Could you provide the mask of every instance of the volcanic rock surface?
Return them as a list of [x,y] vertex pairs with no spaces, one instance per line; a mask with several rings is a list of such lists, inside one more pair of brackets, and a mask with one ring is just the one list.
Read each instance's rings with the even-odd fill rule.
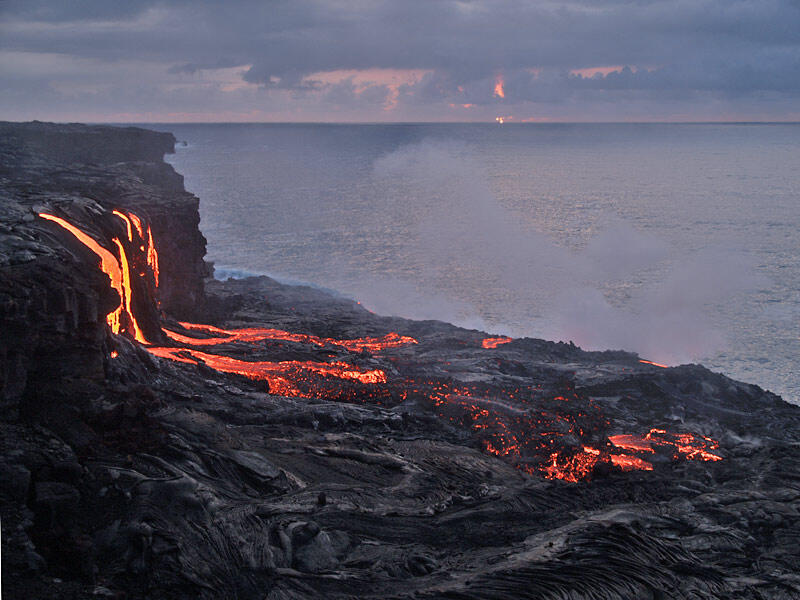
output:
[[[0,513],[2,521],[2,592],[7,598],[558,598],[563,599],[800,598],[800,409],[753,385],[736,382],[694,364],[665,370],[624,351],[586,352],[570,344],[531,339],[508,340],[434,321],[419,322],[375,315],[354,302],[313,288],[284,285],[268,278],[209,281],[196,198],[184,190],[182,180],[162,159],[176,141],[171,135],[132,128],[6,123],[0,125]],[[129,300],[116,291],[94,252],[64,225],[40,214],[63,220],[130,266]],[[148,236],[131,227],[133,215],[151,229],[158,267],[150,260]],[[118,307],[128,310],[114,335],[107,316]],[[133,316],[147,344],[133,341]]]

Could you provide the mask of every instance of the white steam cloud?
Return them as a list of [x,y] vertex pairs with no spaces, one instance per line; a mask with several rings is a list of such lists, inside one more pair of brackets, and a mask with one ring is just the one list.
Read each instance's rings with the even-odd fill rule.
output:
[[[406,281],[370,281],[350,289],[373,311],[416,318],[436,318],[516,336],[534,336],[557,340],[571,340],[587,349],[627,349],[651,359],[674,364],[711,355],[725,347],[724,325],[714,315],[714,306],[732,294],[743,292],[761,283],[749,258],[743,253],[713,249],[688,254],[610,214],[579,250],[558,244],[552,236],[537,230],[535,198],[531,210],[521,214],[505,208],[493,195],[488,178],[473,149],[459,144],[428,141],[405,147],[375,161],[374,172],[388,192],[398,194],[397,219],[408,223],[417,271],[415,279]],[[480,303],[469,302],[479,296]]]

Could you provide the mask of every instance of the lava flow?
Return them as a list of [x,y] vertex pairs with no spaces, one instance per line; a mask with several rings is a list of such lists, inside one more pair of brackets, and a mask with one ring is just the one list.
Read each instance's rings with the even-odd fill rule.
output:
[[216,337],[198,338],[188,336],[169,330],[163,330],[167,336],[178,343],[195,346],[210,346],[236,342],[258,342],[268,340],[288,341],[313,344],[322,347],[329,345],[344,348],[353,352],[379,352],[387,349],[400,347],[405,345],[418,343],[416,339],[392,332],[382,337],[367,337],[348,340],[338,340],[331,338],[323,338],[308,334],[299,334],[271,328],[247,328],[227,330],[209,325],[196,324],[185,322],[179,322],[184,329],[217,335]]
[[244,361],[223,355],[213,354],[185,348],[149,347],[148,351],[156,356],[190,364],[202,363],[217,371],[241,375],[254,380],[266,381],[272,394],[296,397],[312,397],[316,396],[300,389],[299,382],[313,384],[311,374],[320,377],[334,377],[369,385],[387,382],[385,372],[379,369],[363,370],[343,362],[324,363],[311,361]]
[[639,362],[643,364],[646,364],[662,368],[670,368],[666,365],[647,360],[640,359]]
[[[132,311],[131,305],[132,295],[129,264],[122,243],[116,237],[111,240],[117,247],[120,255],[119,259],[90,236],[60,217],[44,213],[38,213],[41,218],[55,222],[70,233],[79,241],[96,254],[100,259],[100,269],[110,277],[112,287],[118,294],[120,298],[120,305],[108,314],[106,320],[114,333],[130,333],[135,340],[145,344],[148,343],[140,328]],[[130,226],[130,221],[125,220]]]
[[488,349],[492,349],[496,348],[500,345],[508,343],[514,340],[513,338],[503,336],[501,337],[492,337],[483,339],[481,343],[482,347]]
[[722,460],[721,456],[710,451],[719,449],[719,443],[708,437],[690,433],[671,433],[664,430],[653,428],[645,436],[626,435],[609,436],[609,441],[615,446],[624,449],[647,453],[656,453],[656,451],[665,451],[671,453],[673,459],[684,458],[691,460],[714,461]]
[[[622,434],[606,435],[611,424],[593,400],[580,395],[567,384],[546,392],[538,385],[513,387],[494,383],[455,383],[450,379],[424,379],[399,375],[390,378],[384,369],[374,368],[375,360],[363,353],[377,354],[418,343],[416,339],[393,332],[383,336],[341,340],[262,327],[225,329],[209,325],[179,322],[185,333],[163,329],[163,333],[180,347],[145,347],[148,352],[161,358],[266,382],[269,392],[276,395],[383,404],[415,403],[456,428],[465,429],[486,452],[502,458],[525,472],[570,482],[590,480],[596,474],[616,469],[623,472],[654,470],[652,459],[720,461],[718,441],[692,433],[671,433],[654,427],[645,435]],[[132,277],[151,277],[158,287],[158,257],[149,224],[145,227],[139,216],[117,210],[112,212],[126,224],[127,244],[117,237],[111,239],[117,255],[62,218],[43,213],[39,215],[63,227],[100,258],[100,269],[110,277],[111,285],[121,299],[118,307],[106,316],[112,331],[148,344],[134,315]],[[329,362],[295,360],[273,361],[249,361],[218,353],[223,345],[228,353],[264,349],[255,345],[264,341],[289,342],[325,348],[327,354],[337,353],[337,359]],[[394,373],[418,373],[427,366],[410,353],[400,353],[391,358]],[[509,336],[483,338],[481,346],[489,350],[513,341]],[[370,368],[362,368],[347,361],[370,360]],[[201,351],[215,346],[217,352]],[[663,366],[643,359],[644,364]]]

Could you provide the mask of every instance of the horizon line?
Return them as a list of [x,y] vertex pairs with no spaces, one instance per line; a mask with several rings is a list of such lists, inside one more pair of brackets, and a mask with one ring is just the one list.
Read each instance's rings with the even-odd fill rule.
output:
[[494,125],[500,127],[518,125],[645,125],[653,124],[695,125],[745,125],[752,124],[775,125],[800,125],[800,120],[697,120],[675,121],[658,120],[648,121],[509,121],[502,123],[491,121],[369,121],[212,121],[118,121],[113,120],[95,121],[46,121],[35,119],[24,121],[7,121],[0,119],[0,121],[15,123],[28,123],[35,122],[63,124],[114,125],[269,125]]

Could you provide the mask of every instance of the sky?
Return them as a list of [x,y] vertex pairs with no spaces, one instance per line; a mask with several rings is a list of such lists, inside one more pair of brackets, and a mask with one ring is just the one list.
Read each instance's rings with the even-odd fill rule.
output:
[[230,0],[213,2],[202,0],[0,0],[0,119],[105,122],[357,122],[494,121],[500,116],[508,122],[608,121],[800,121],[800,0]]

